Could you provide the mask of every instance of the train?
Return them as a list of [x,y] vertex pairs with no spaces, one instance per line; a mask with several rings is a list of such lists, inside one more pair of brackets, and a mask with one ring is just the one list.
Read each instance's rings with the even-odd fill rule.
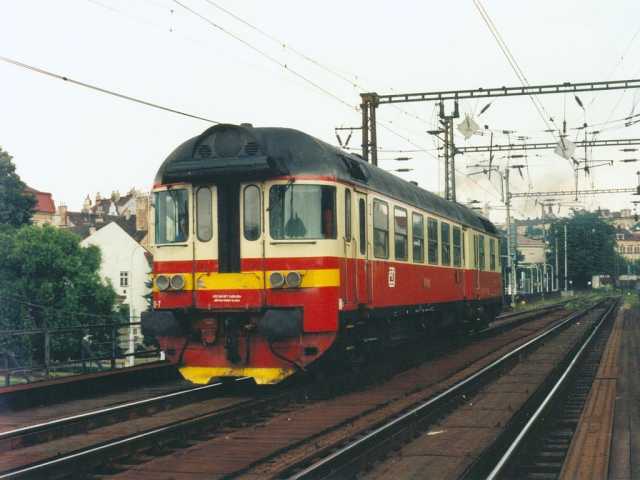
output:
[[342,150],[295,129],[218,124],[181,144],[165,159],[156,175],[152,194],[149,232],[153,251],[152,309],[141,316],[143,334],[156,337],[168,360],[176,364],[185,380],[204,385],[218,379],[252,377],[257,384],[274,384],[328,362],[354,362],[408,341],[426,337],[441,329],[482,329],[502,308],[500,237],[496,228],[487,218],[460,204],[445,199]]

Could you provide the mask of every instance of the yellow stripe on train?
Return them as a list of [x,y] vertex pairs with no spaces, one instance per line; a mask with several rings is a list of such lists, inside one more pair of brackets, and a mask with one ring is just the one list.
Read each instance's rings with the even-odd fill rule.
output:
[[[272,288],[269,278],[273,271],[261,272],[263,271],[249,271],[251,272],[233,273],[201,272],[195,273],[196,283],[196,290],[257,290],[265,288]],[[302,278],[300,288],[337,287],[340,285],[340,273],[339,269],[314,269],[310,270],[276,270],[285,276],[292,271],[296,271],[301,274]],[[192,274],[181,274],[185,281],[185,285],[182,291],[188,291],[193,290]],[[160,292],[156,285],[154,280],[153,289],[154,292]],[[180,274],[161,274],[169,277]]]

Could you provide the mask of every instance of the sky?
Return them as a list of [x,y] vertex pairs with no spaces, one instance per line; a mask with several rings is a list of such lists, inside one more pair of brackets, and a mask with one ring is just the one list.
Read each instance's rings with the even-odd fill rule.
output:
[[[77,80],[219,122],[296,128],[336,145],[335,126],[360,126],[359,94],[365,90],[384,94],[521,85],[472,0],[445,2],[431,0],[394,2],[378,0],[312,2],[240,0],[0,0],[0,55]],[[149,190],[158,167],[175,146],[209,128],[210,123],[116,98],[0,61],[0,147],[12,154],[20,177],[33,188],[52,193],[56,203],[78,211],[87,194]],[[638,78],[640,74],[640,2],[632,0],[546,0],[528,1],[480,0],[531,85]],[[497,98],[480,117],[486,98],[460,102],[460,111],[493,130],[495,145],[526,135],[530,142],[553,142],[542,117],[556,129],[566,121],[569,138],[575,140],[585,119],[599,139],[640,138],[640,124],[624,127],[624,117],[640,111],[639,90],[579,93],[584,111],[570,94],[540,96],[543,112],[540,116],[529,97]],[[437,106],[430,102],[380,106],[378,110],[380,167],[391,170],[405,166],[414,170],[399,175],[437,193],[443,190],[443,168],[433,136],[425,132],[437,127]],[[573,189],[574,177],[570,162],[548,151],[532,151],[517,163],[529,163],[521,177],[512,169],[512,192]],[[488,154],[457,156],[458,201],[476,200],[491,207],[491,218],[499,222],[504,216],[498,177],[478,174],[471,165],[488,161]],[[640,162],[594,168],[589,176],[580,175],[580,188],[635,187]],[[572,197],[562,197],[561,215],[573,207],[622,209],[633,208],[631,194],[586,197],[578,204],[571,203]],[[586,154],[591,161],[634,158],[640,153],[626,153],[617,148],[594,148]],[[536,216],[541,207],[529,199],[514,201],[515,217]],[[466,142],[458,133],[456,145],[489,145],[489,135],[476,135]],[[348,146],[359,150],[360,135],[355,133]],[[500,166],[511,160],[496,152],[495,160]],[[409,162],[394,161],[397,156],[410,156]]]

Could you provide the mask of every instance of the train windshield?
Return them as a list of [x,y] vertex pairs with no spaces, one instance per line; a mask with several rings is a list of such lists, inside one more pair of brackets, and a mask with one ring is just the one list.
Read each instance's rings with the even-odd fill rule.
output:
[[273,239],[325,239],[336,238],[335,203],[336,191],[335,187],[317,185],[301,184],[291,184],[271,186],[269,197],[269,204],[270,234]]
[[187,241],[188,237],[188,191],[185,189],[172,189],[155,193],[155,240],[156,244],[163,244],[183,242]]

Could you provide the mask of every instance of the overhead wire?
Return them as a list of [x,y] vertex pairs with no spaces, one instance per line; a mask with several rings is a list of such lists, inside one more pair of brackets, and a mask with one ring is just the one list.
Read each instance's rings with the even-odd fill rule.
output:
[[[301,51],[295,48],[288,43],[246,20],[235,13],[217,3],[212,0],[204,0],[206,3],[228,15],[244,25],[299,57],[339,79],[349,83],[355,89],[362,91],[369,91],[356,80],[357,76],[355,75],[351,78],[320,62]],[[412,117],[421,121],[426,122],[426,120],[418,115],[407,111],[395,105],[392,106],[405,115]]]
[[0,56],[0,61],[47,76],[61,80],[65,82],[119,98],[153,108],[183,116],[215,124],[221,123],[215,120],[168,107],[149,101],[145,100],[125,94],[89,83],[73,79],[68,76],[59,74],[37,67],[36,67],[4,56]]
[[[475,6],[506,59],[520,82],[524,86],[531,86],[523,71],[506,43],[480,0],[473,0]],[[554,123],[552,118],[548,113],[541,102],[534,95],[528,95],[541,118],[553,137],[555,142],[556,138],[554,132],[558,128],[551,128],[549,121]]]

